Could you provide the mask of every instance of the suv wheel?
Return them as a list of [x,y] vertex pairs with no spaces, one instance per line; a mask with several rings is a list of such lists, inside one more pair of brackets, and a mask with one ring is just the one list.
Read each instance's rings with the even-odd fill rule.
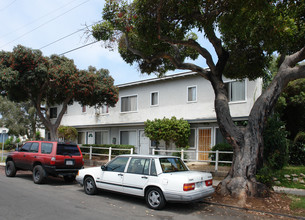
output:
[[146,194],[145,198],[147,205],[149,208],[158,210],[162,209],[166,205],[166,201],[165,200],[162,191],[158,188],[154,187],[149,189],[148,190]]
[[69,176],[64,176],[64,178],[65,182],[70,183],[74,182],[74,181],[76,177],[75,175],[67,175]]
[[44,169],[41,165],[36,165],[33,170],[33,180],[35,184],[39,184],[43,183],[46,177],[46,173]]
[[5,172],[6,176],[9,177],[14,177],[16,174],[16,170],[15,165],[13,161],[9,161],[6,163]]
[[97,192],[97,187],[96,187],[94,179],[91,177],[86,177],[84,181],[84,190],[86,194],[91,195],[95,195]]

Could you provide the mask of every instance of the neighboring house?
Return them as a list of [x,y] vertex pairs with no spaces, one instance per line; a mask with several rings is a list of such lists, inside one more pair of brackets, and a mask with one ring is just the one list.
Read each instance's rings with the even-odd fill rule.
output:
[[[93,107],[82,106],[77,103],[69,106],[61,122],[62,125],[71,126],[76,127],[79,133],[78,144],[126,144],[135,145],[136,153],[143,154],[150,154],[155,144],[147,138],[144,133],[144,122],[148,119],[152,120],[156,118],[170,118],[174,116],[179,119],[182,118],[188,121],[191,127],[191,134],[189,140],[190,150],[195,150],[199,151],[208,150],[217,143],[224,141],[222,136],[218,128],[214,106],[214,92],[210,83],[195,72],[186,72],[158,78],[150,79],[118,85],[119,89],[119,100],[114,109],[106,106],[97,109]],[[230,80],[225,79],[229,93],[230,101],[229,105],[232,117],[237,121],[247,120],[249,114],[254,102],[258,98],[262,91],[262,79],[250,81],[246,79],[242,81]],[[54,106],[51,110],[51,117],[56,118],[61,106]],[[207,157],[207,154],[194,154],[190,156],[190,158],[202,160]],[[159,149],[165,148],[165,144],[161,142]],[[175,148],[171,144],[170,148]]]

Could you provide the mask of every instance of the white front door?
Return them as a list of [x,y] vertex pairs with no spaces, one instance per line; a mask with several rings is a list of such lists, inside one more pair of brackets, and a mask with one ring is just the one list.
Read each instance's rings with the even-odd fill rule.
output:
[[145,155],[149,155],[149,145],[150,141],[148,137],[145,135],[144,130],[140,130],[139,133],[140,140],[139,141],[139,148],[137,153],[140,154]]

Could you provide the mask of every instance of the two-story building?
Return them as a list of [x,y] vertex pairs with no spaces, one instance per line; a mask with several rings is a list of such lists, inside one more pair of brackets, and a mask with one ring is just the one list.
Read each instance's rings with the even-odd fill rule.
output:
[[[79,133],[78,144],[127,144],[134,145],[136,149],[136,153],[145,154],[151,153],[153,143],[144,135],[144,122],[148,119],[152,120],[158,118],[170,118],[174,116],[179,119],[182,118],[188,121],[191,127],[191,134],[189,140],[190,149],[199,151],[208,150],[216,144],[224,141],[218,128],[214,106],[214,93],[210,82],[205,79],[194,72],[186,72],[158,78],[148,79],[119,85],[119,100],[114,108],[108,108],[107,106],[97,109],[93,107],[82,106],[77,103],[69,106],[61,122],[62,125],[71,126],[76,127]],[[237,121],[246,120],[255,101],[262,92],[262,79],[251,81],[246,79],[242,81],[230,80],[225,80],[228,90],[230,100],[229,104],[232,117]],[[51,110],[51,116],[56,117],[57,108],[61,108],[61,106],[54,106]],[[192,159],[202,159],[203,155],[199,154],[189,155]],[[161,142],[159,148],[164,148],[165,144]]]

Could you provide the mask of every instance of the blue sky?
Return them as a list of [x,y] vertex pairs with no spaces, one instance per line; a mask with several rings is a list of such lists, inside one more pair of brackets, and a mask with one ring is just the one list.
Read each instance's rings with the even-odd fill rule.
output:
[[[19,44],[35,49],[41,49],[44,55],[48,56],[52,54],[60,54],[82,46],[94,40],[92,39],[88,41],[82,30],[62,40],[59,40],[64,37],[84,28],[100,20],[102,11],[104,4],[104,0],[0,0],[0,23],[1,27],[0,38],[0,50],[12,51],[13,47]],[[116,49],[113,51],[104,48],[100,42],[92,45],[82,48],[64,55],[73,60],[79,69],[85,69],[90,65],[99,68],[105,68],[109,70],[111,75],[115,80],[115,84],[120,84],[149,78],[146,74],[142,74],[138,71],[136,66],[131,66],[123,61]],[[199,59],[195,62],[200,64],[204,67],[206,65],[204,60]],[[52,45],[46,46],[51,43]]]

